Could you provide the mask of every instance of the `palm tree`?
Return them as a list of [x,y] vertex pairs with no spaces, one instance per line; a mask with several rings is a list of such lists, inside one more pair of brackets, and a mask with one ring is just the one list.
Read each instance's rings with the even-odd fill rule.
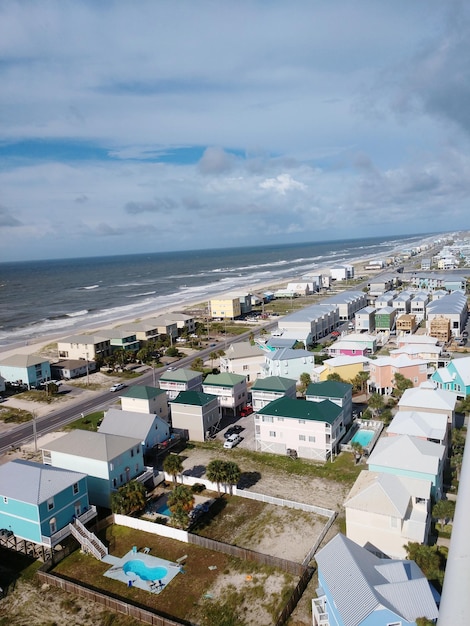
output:
[[134,480],[119,488],[118,491],[114,492],[111,497],[111,507],[113,512],[126,515],[144,508],[146,501],[146,491],[144,485]]
[[229,461],[224,463],[224,475],[223,482],[230,487],[230,494],[233,495],[233,486],[238,484],[238,482],[240,479],[241,473],[240,469],[236,463]]
[[220,483],[224,481],[225,473],[225,462],[219,459],[215,459],[210,461],[206,469],[206,473],[208,480],[217,484],[217,488],[219,497],[220,497]]
[[183,469],[183,461],[181,457],[174,454],[169,454],[165,459],[163,463],[163,468],[166,473],[171,474],[173,478],[173,482],[176,483],[177,475],[182,473]]
[[195,500],[194,495],[190,487],[186,485],[177,485],[170,493],[167,500],[168,506],[171,512],[176,511],[180,506],[187,514],[193,509]]
[[209,357],[211,361],[211,369],[213,369],[213,362],[215,358],[216,360],[218,356],[216,352],[215,351],[211,351],[213,352],[210,352]]

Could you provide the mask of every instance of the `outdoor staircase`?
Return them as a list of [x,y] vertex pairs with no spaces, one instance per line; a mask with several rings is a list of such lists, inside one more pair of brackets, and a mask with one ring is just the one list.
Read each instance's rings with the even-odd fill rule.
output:
[[69,526],[71,533],[78,541],[84,551],[89,553],[99,560],[101,560],[108,554],[108,550],[104,544],[97,538],[95,534],[91,532],[76,518],[74,522],[69,524]]

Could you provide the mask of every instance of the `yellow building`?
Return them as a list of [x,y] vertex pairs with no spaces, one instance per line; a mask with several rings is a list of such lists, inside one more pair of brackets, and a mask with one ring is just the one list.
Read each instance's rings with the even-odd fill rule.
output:
[[238,318],[241,314],[241,305],[239,297],[229,296],[217,298],[210,300],[210,314],[212,318]]
[[369,367],[369,358],[362,356],[339,356],[326,360],[321,367],[314,368],[319,371],[319,382],[326,381],[331,374],[338,374],[344,382],[352,382],[359,372],[368,371]]

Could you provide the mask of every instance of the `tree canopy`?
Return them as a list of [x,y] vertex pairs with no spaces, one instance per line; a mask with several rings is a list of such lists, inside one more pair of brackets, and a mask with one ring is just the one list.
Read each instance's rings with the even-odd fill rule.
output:
[[137,481],[133,480],[124,485],[111,495],[111,508],[113,512],[125,515],[144,508],[146,501],[146,490],[143,484]]
[[173,482],[176,483],[177,476],[183,471],[183,461],[181,457],[177,455],[173,454],[169,454],[164,460],[163,464],[163,468],[166,473],[171,474],[173,478]]

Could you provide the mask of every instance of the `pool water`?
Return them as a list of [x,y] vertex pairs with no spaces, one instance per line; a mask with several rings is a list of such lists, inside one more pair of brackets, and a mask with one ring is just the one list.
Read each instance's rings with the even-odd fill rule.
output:
[[351,439],[351,443],[357,443],[363,447],[367,447],[370,443],[376,431],[364,429],[359,429]]
[[123,570],[125,574],[133,573],[139,576],[142,580],[147,581],[154,581],[163,579],[167,575],[168,571],[165,567],[157,566],[159,567],[148,567],[143,561],[139,560],[132,560],[126,562],[123,566]]
[[171,516],[171,512],[166,503],[154,511],[156,512],[156,513],[167,516]]

